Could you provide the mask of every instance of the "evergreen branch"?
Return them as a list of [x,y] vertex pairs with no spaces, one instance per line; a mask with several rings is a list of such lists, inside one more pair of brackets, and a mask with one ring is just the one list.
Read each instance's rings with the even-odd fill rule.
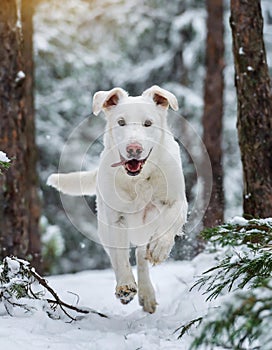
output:
[[[216,298],[220,295],[232,292],[228,302],[224,302],[216,311],[210,312],[200,320],[199,331],[194,338],[190,350],[201,348],[211,350],[219,348],[238,350],[272,350],[272,336],[269,331],[272,319],[272,219],[248,220],[240,219],[240,224],[233,223],[224,225],[204,231],[203,235],[208,241],[208,248],[212,247],[216,253],[217,264],[206,271],[195,283],[192,288],[204,289],[204,294],[208,294],[207,301]],[[178,328],[181,332],[179,338],[183,336],[195,320]]]
[[272,271],[272,252],[269,250],[256,255],[254,254],[248,254],[248,256],[244,257],[239,256],[237,260],[234,263],[231,256],[226,257],[220,264],[204,272],[202,277],[192,286],[191,290],[196,287],[199,289],[206,287],[204,294],[209,294],[206,300],[211,300],[217,298],[225,289],[228,293],[236,287],[241,289],[248,285],[252,287],[258,286],[265,282],[267,278],[271,277]]
[[186,333],[191,329],[191,327],[197,323],[198,323],[198,325],[202,322],[203,318],[204,317],[200,317],[195,319],[194,319],[185,324],[182,325],[176,329],[173,333],[173,334],[179,331],[180,329],[181,331],[179,335],[178,338],[179,339]]
[[[230,302],[226,303],[219,309],[217,313],[207,317],[204,323],[202,322],[201,330],[200,334],[196,336],[191,346],[191,349],[197,349],[201,346],[206,345],[209,350],[219,345],[225,349],[229,348],[238,350],[253,349],[261,349],[261,346],[257,343],[259,338],[266,339],[262,345],[262,349],[265,349],[271,348],[271,337],[267,337],[267,333],[272,315],[271,308],[272,310],[271,287],[259,287],[248,293],[248,291],[238,292],[235,294]],[[260,299],[259,295],[267,295]]]
[[220,247],[227,247],[226,253],[227,255],[220,263],[204,272],[202,277],[198,279],[191,289],[198,287],[197,289],[206,288],[204,294],[209,294],[207,300],[215,299],[224,292],[229,292],[237,287],[241,289],[247,286],[251,287],[260,286],[266,279],[271,277],[272,269],[272,250],[270,249],[272,242],[272,219],[263,219],[259,220],[253,219],[248,221],[244,220],[245,224],[227,224],[203,231],[203,237],[211,242],[215,248]]
[[239,246],[243,244],[247,245],[253,249],[266,246],[270,246],[272,242],[272,219],[261,220],[254,219],[246,221],[244,225],[228,223],[223,225],[208,229],[204,230],[201,234],[203,238],[212,244],[223,247],[228,246]]
[[8,168],[12,165],[11,164],[10,162],[0,161],[0,175],[4,174],[3,173],[3,169],[4,170],[10,169]]

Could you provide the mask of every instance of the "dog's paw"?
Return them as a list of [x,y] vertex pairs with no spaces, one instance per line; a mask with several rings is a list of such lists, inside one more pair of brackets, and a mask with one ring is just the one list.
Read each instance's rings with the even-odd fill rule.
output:
[[167,237],[167,238],[163,236],[158,239],[152,241],[148,243],[146,253],[146,259],[148,260],[154,265],[158,264],[162,262],[167,259],[174,244],[174,237]]
[[128,304],[134,297],[137,292],[137,288],[136,284],[132,283],[131,284],[118,286],[117,285],[115,294],[118,299],[120,299],[121,303],[124,304]]
[[155,296],[154,294],[148,295],[144,295],[140,293],[139,294],[139,304],[142,306],[144,311],[149,313],[151,314],[155,312],[156,311],[156,307],[158,304],[156,301]]

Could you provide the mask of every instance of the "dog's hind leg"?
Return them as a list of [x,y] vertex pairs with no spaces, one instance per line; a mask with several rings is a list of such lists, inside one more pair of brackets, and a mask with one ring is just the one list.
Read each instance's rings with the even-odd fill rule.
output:
[[153,286],[150,279],[148,262],[145,257],[146,257],[146,246],[141,246],[137,248],[136,254],[137,262],[138,284],[138,295],[139,303],[143,308],[143,310],[150,313],[154,313],[156,309],[157,301],[156,303],[155,292]]

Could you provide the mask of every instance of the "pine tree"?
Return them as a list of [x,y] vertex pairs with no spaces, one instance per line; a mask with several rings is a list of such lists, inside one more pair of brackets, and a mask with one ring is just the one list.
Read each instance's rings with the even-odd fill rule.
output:
[[181,327],[181,336],[194,325],[200,324],[190,349],[215,349],[219,346],[225,349],[234,349],[238,350],[253,349],[268,350],[272,348],[272,338],[268,330],[272,321],[272,250],[272,219],[247,220],[241,218],[234,220],[230,223],[204,231],[202,236],[209,242],[207,249],[217,251],[216,264],[202,275],[192,288],[202,289],[207,296],[207,301],[225,294],[224,301],[217,309],[213,309],[206,315],[202,315],[198,318]]

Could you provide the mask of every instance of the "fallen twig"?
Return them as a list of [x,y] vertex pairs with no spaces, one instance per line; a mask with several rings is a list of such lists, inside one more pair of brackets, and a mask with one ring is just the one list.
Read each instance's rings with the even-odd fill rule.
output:
[[92,309],[87,309],[79,308],[73,305],[68,304],[60,299],[56,292],[50,287],[46,280],[37,273],[34,269],[34,268],[29,269],[29,270],[31,274],[38,282],[41,285],[53,296],[54,300],[50,299],[46,299],[49,304],[57,304],[65,314],[73,320],[77,320],[67,313],[67,311],[63,308],[66,308],[75,311],[79,313],[87,314],[91,313],[99,315],[101,317],[108,318],[108,316]]
[[[54,312],[59,308],[71,321],[75,321],[79,319],[79,317],[75,317],[68,312],[69,309],[77,313],[86,314],[92,313],[104,318],[108,318],[108,316],[95,310],[87,308],[81,308],[67,303],[62,300],[61,299],[53,288],[49,286],[49,285],[45,278],[41,277],[28,262],[14,257],[6,257],[0,265],[0,303],[2,300],[9,315],[12,315],[12,307],[19,307],[23,308],[27,311],[34,309],[26,304],[18,303],[14,301],[23,298],[40,300],[46,302],[50,308],[46,310],[46,311],[50,318],[59,319],[61,316]],[[43,287],[43,291],[36,292],[32,289],[34,281]],[[45,294],[45,290],[51,294],[52,298],[46,298]],[[77,303],[79,299],[77,295]]]

